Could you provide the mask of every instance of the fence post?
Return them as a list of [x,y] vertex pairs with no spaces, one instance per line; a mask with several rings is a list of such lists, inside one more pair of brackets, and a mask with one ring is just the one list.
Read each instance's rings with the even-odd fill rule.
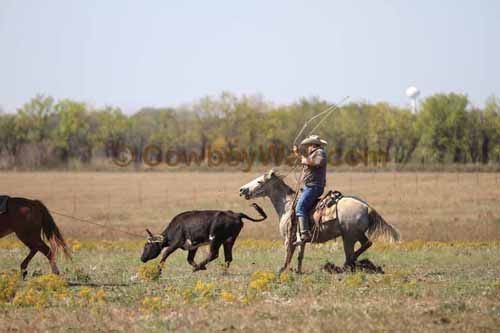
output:
[[139,180],[138,182],[138,199],[140,208],[142,208],[143,204],[142,188],[142,184]]
[[419,183],[418,175],[418,171],[416,171],[415,174],[415,191],[418,192],[418,181]]
[[107,215],[106,213],[107,219],[107,223],[109,226],[110,222],[111,205],[111,196],[110,192],[108,192],[107,199]]

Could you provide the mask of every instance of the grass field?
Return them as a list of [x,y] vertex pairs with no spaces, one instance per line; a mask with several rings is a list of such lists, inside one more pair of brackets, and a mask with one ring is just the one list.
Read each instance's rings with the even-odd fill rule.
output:
[[[465,331],[497,331],[500,324],[500,243],[439,243],[409,242],[398,245],[377,245],[367,256],[374,262],[384,267],[386,274],[347,273],[331,274],[320,268],[328,260],[339,263],[343,260],[339,243],[312,247],[307,254],[305,266],[306,273],[302,275],[290,273],[278,277],[275,272],[282,258],[280,244],[272,241],[241,241],[235,252],[235,261],[227,273],[219,261],[211,264],[207,271],[192,273],[185,260],[185,252],[176,253],[168,260],[160,279],[153,281],[142,280],[137,274],[139,267],[154,267],[140,265],[138,258],[141,245],[135,242],[109,243],[84,241],[76,244],[74,262],[62,262],[69,285],[57,280],[37,277],[18,284],[16,298],[5,304],[0,304],[0,326],[2,331],[147,331],[151,330],[204,331],[227,331],[234,330],[257,331],[379,331],[383,330],[404,331],[456,330]],[[25,253],[24,249],[4,249],[0,250],[1,259],[0,269],[5,272],[17,265]],[[32,265],[32,271],[47,271],[46,262],[38,257]]]
[[[67,237],[74,254],[74,261],[58,260],[64,275],[61,279],[47,274],[50,270],[45,258],[37,255],[30,265],[30,278],[20,282],[15,272],[28,251],[12,235],[0,241],[0,331],[141,331],[164,330],[189,331],[361,331],[498,331],[500,324],[500,185],[497,174],[377,173],[334,173],[329,175],[329,183],[339,190],[365,198],[391,223],[401,230],[404,241],[398,244],[377,243],[363,256],[384,268],[386,274],[349,273],[331,274],[321,268],[328,261],[340,264],[344,261],[341,241],[311,246],[306,249],[305,274],[276,275],[284,254],[278,235],[276,216],[268,202],[260,199],[270,218],[262,224],[247,223],[234,251],[234,261],[229,271],[224,271],[222,257],[209,265],[207,271],[192,273],[186,261],[186,252],[180,251],[170,257],[161,275],[156,275],[155,264],[143,265],[139,261],[143,240],[57,216],[56,221]],[[139,233],[147,226],[159,232],[174,215],[183,210],[199,208],[215,208],[239,210],[254,214],[248,203],[238,197],[237,189],[258,174],[225,173],[7,173],[0,175],[1,190],[6,194],[42,199],[50,209]],[[201,250],[196,260],[206,255]]]

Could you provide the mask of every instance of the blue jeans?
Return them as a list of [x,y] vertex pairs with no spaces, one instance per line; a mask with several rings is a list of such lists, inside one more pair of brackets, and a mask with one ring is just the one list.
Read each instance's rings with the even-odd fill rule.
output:
[[296,215],[297,217],[301,216],[306,218],[309,217],[309,213],[312,207],[316,203],[316,199],[322,195],[324,191],[324,187],[318,186],[305,186],[298,200],[296,208]]

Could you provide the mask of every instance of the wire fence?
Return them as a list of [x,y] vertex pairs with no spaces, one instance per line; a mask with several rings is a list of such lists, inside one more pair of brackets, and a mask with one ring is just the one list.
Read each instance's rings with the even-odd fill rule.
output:
[[[47,173],[30,174],[0,175],[0,180],[6,194],[42,200],[50,209],[65,215],[123,229],[132,233],[142,232],[145,225],[165,226],[175,215],[183,211],[201,209],[218,209],[251,212],[250,203],[239,196],[239,187],[261,174],[241,173],[153,173],[149,174]],[[500,173],[382,172],[361,173],[357,172],[328,173],[327,188],[338,190],[346,194],[360,197],[392,220],[401,223],[418,223],[427,227],[436,221],[471,220],[500,221]],[[91,230],[80,230],[79,222],[73,221],[68,217],[60,216],[58,220],[66,230],[74,230],[74,234]],[[268,199],[256,199],[269,213],[271,222],[277,218]],[[285,180],[294,188],[294,179],[291,175]]]

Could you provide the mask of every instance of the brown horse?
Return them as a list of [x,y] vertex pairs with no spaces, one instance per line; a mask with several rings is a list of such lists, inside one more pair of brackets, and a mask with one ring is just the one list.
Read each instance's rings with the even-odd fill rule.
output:
[[[31,200],[24,198],[8,198],[7,211],[0,215],[0,238],[13,233],[17,235],[18,239],[22,241],[30,250],[28,255],[21,264],[21,271],[23,279],[27,277],[27,265],[39,250],[48,258],[53,274],[60,274],[56,264],[56,255],[58,247],[62,249],[67,258],[71,258],[68,248],[60,231],[54,221],[50,213],[44,204],[37,200]],[[50,244],[50,248],[42,239],[42,230],[44,235]]]

